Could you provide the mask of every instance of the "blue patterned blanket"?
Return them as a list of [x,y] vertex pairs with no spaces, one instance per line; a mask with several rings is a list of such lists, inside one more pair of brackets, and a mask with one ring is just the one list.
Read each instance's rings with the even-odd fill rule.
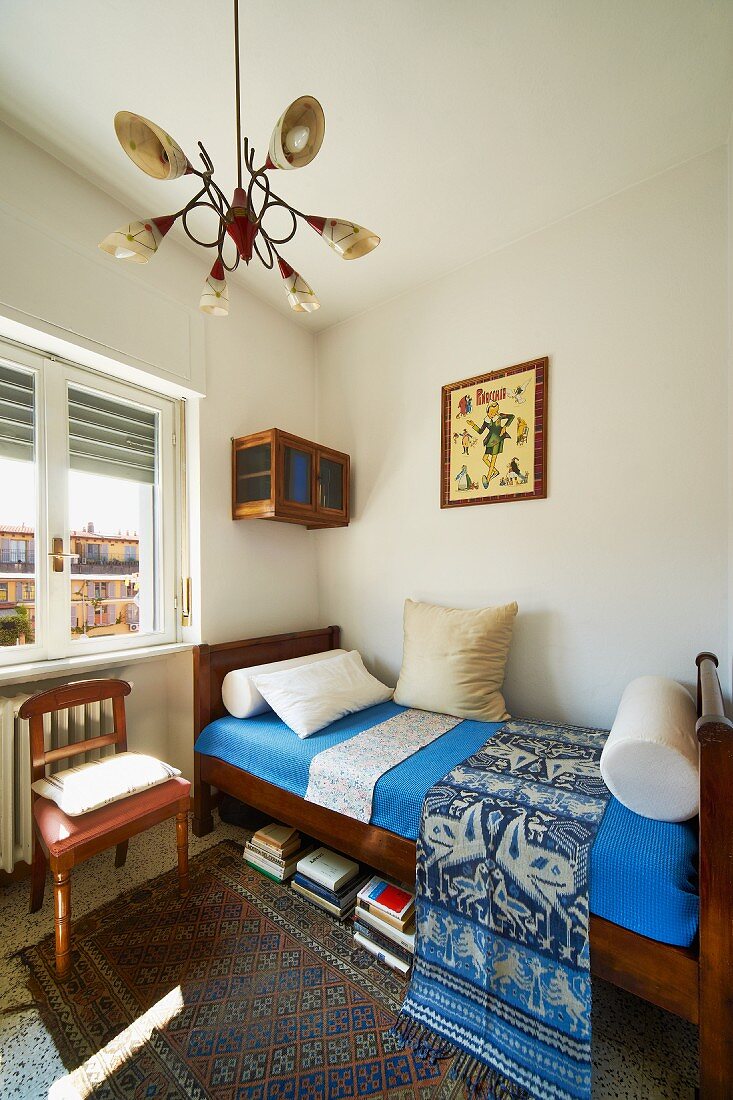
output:
[[591,1097],[591,1001],[588,882],[589,853],[610,796],[599,774],[599,759],[607,732],[535,722],[510,721],[475,754],[467,758],[426,793],[417,847],[416,948],[413,978],[395,1029],[399,1038],[430,1060],[461,1052],[455,1067],[473,1095],[550,1100],[578,1100]]

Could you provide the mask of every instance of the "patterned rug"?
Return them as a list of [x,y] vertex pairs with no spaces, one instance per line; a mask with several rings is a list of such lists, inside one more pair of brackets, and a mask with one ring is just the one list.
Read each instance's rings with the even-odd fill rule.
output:
[[365,1096],[395,1100],[456,1100],[463,1090],[449,1075],[450,1065],[433,1066],[399,1047],[390,1035],[408,984],[354,943],[350,924],[341,925],[284,886],[273,883],[245,865],[240,847],[226,840],[191,860],[191,894],[180,900],[175,870],[163,875],[85,917],[73,926],[73,975],[65,984],[55,981],[53,936],[21,953],[31,972],[31,988],[70,1075],[52,1090],[52,1097],[134,1098],[205,1100],[317,1100]]

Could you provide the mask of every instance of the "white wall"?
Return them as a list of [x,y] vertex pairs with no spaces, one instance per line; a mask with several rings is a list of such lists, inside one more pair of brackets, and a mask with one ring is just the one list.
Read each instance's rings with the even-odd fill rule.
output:
[[202,545],[204,565],[202,572],[203,637],[208,643],[312,627],[318,620],[316,581],[315,534],[295,525],[272,522],[231,521],[231,438],[273,426],[312,438],[315,430],[315,367],[313,336],[241,292],[225,324],[207,325],[207,396],[201,407]]
[[130,365],[173,384],[204,393],[205,369],[203,352],[204,320],[197,307],[206,270],[169,238],[149,266],[116,264],[96,247],[99,240],[121,225],[140,217],[0,122],[0,162],[5,167],[0,180],[0,236],[3,262],[0,266],[0,314],[66,339],[84,350],[90,349],[117,362]]
[[[351,453],[354,482],[354,517],[349,529],[317,533],[321,620],[343,625],[346,644],[358,646],[379,674],[394,683],[401,663],[401,607],[405,597],[470,608],[517,599],[520,608],[505,689],[514,713],[607,725],[628,678],[655,671],[691,682],[698,649],[727,650],[726,154],[723,148],[652,179],[319,336],[318,434],[322,441]],[[549,354],[549,499],[440,511],[439,502],[441,384]],[[451,227],[435,222],[435,247]]]

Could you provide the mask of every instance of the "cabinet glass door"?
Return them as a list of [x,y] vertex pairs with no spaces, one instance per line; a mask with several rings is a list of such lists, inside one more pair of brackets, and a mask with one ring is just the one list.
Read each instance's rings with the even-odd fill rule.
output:
[[344,460],[332,455],[318,452],[318,510],[344,517],[346,513],[346,464]]
[[308,508],[313,508],[313,455],[311,451],[299,448],[289,444],[283,444],[283,498],[286,503],[299,505]]
[[269,442],[253,446],[240,449],[236,453],[236,504],[242,504],[271,499],[271,446]]

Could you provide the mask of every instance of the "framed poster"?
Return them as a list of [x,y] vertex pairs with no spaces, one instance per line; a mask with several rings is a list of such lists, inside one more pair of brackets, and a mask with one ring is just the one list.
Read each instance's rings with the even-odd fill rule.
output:
[[546,357],[444,386],[442,390],[442,431],[441,508],[543,498],[547,496],[547,421],[548,361]]

